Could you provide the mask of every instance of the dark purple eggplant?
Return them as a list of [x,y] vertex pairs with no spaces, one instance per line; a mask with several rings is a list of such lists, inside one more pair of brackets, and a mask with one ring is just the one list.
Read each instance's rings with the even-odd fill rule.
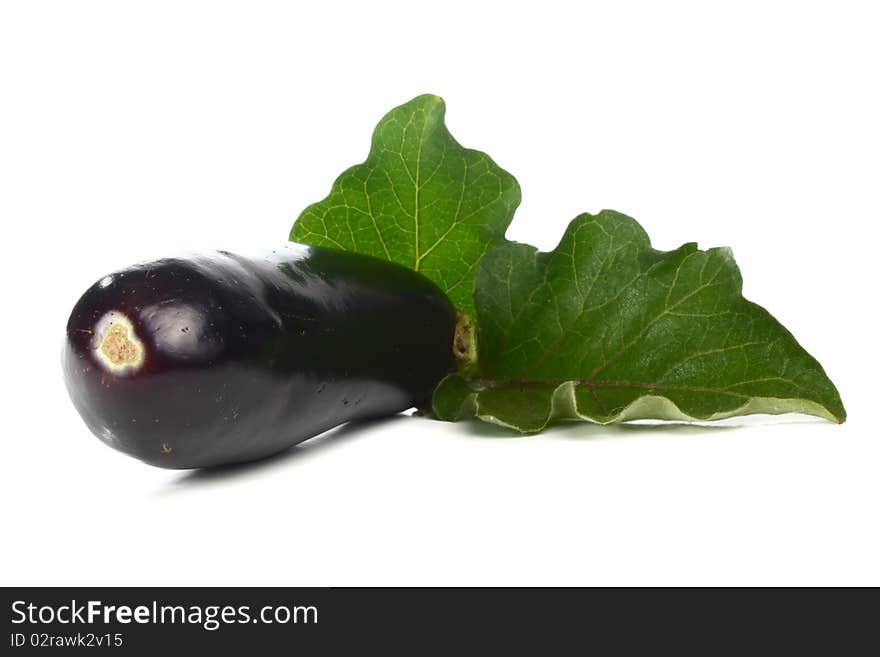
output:
[[428,279],[402,266],[358,254],[291,243],[256,259],[218,251],[140,264],[102,278],[82,295],[70,315],[63,358],[64,376],[72,401],[90,429],[106,444],[155,466],[170,468],[199,468],[254,460],[276,453],[345,422],[393,414],[428,403],[435,385],[455,367],[452,347],[457,314],[446,296]]

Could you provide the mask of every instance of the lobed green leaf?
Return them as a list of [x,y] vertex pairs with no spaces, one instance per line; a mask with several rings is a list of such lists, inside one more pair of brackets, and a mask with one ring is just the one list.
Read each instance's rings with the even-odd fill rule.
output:
[[434,411],[442,420],[475,417],[526,432],[539,431],[555,419],[580,419],[603,423],[635,419],[710,420],[745,414],[801,412],[843,423],[846,414],[838,393],[819,363],[763,308],[741,297],[742,279],[729,248],[701,250],[691,243],[669,252],[654,250],[645,232],[634,219],[609,210],[595,215],[583,214],[572,221],[556,250],[544,254],[529,245],[507,242],[492,249],[479,264],[475,292],[480,374],[467,380],[458,374],[446,379],[434,393]]
[[521,198],[518,182],[483,152],[463,148],[451,135],[444,124],[445,104],[440,97],[424,94],[391,111],[376,125],[367,161],[340,174],[327,198],[304,209],[290,232],[290,240],[363,253],[403,264],[433,279],[459,309],[468,314],[474,314],[472,295],[476,265],[487,251],[502,240]]

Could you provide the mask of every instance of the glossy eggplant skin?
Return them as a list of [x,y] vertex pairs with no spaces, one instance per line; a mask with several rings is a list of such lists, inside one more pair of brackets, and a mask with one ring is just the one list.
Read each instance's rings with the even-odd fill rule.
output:
[[291,243],[254,258],[216,251],[140,264],[104,277],[84,293],[70,315],[63,354],[64,378],[73,403],[93,433],[108,445],[155,466],[170,468],[200,468],[253,460],[271,455],[347,421],[393,414],[428,402],[436,384],[455,367],[452,347],[457,314],[445,295],[431,281],[402,266],[359,254]]

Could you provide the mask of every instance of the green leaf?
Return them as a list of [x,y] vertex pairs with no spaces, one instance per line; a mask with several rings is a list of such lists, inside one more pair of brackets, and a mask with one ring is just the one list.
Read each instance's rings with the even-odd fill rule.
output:
[[434,411],[442,420],[475,417],[526,432],[539,431],[556,419],[581,419],[601,423],[637,419],[710,420],[751,413],[801,412],[841,422],[847,417],[837,391],[821,367],[765,309],[741,297],[741,275],[728,248],[701,250],[689,243],[669,253],[652,249],[647,235],[635,220],[616,212],[603,211],[596,215],[583,214],[572,221],[556,250],[544,254],[529,245],[507,242],[491,250],[478,266],[475,293],[480,375],[468,380],[457,374],[444,380],[434,394]]
[[335,182],[328,197],[304,210],[291,230],[290,240],[363,253],[400,263],[422,273],[439,285],[457,307],[469,315],[473,313],[472,291],[477,262],[493,246],[501,241],[521,198],[519,185],[511,175],[498,167],[486,153],[463,148],[451,135],[444,124],[445,105],[441,97],[422,95],[391,111],[380,121],[373,134],[371,150],[366,161],[343,172]]

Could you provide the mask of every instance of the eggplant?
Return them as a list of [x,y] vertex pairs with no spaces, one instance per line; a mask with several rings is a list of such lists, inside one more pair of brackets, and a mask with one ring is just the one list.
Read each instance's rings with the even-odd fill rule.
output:
[[291,243],[253,258],[218,250],[140,264],[103,277],[84,293],[70,314],[63,353],[63,373],[72,402],[92,432],[107,445],[152,465],[168,468],[199,468],[249,461],[269,456],[345,422],[388,415],[428,404],[435,385],[455,367],[453,348],[457,312],[441,290],[420,274],[397,264],[354,253]]

